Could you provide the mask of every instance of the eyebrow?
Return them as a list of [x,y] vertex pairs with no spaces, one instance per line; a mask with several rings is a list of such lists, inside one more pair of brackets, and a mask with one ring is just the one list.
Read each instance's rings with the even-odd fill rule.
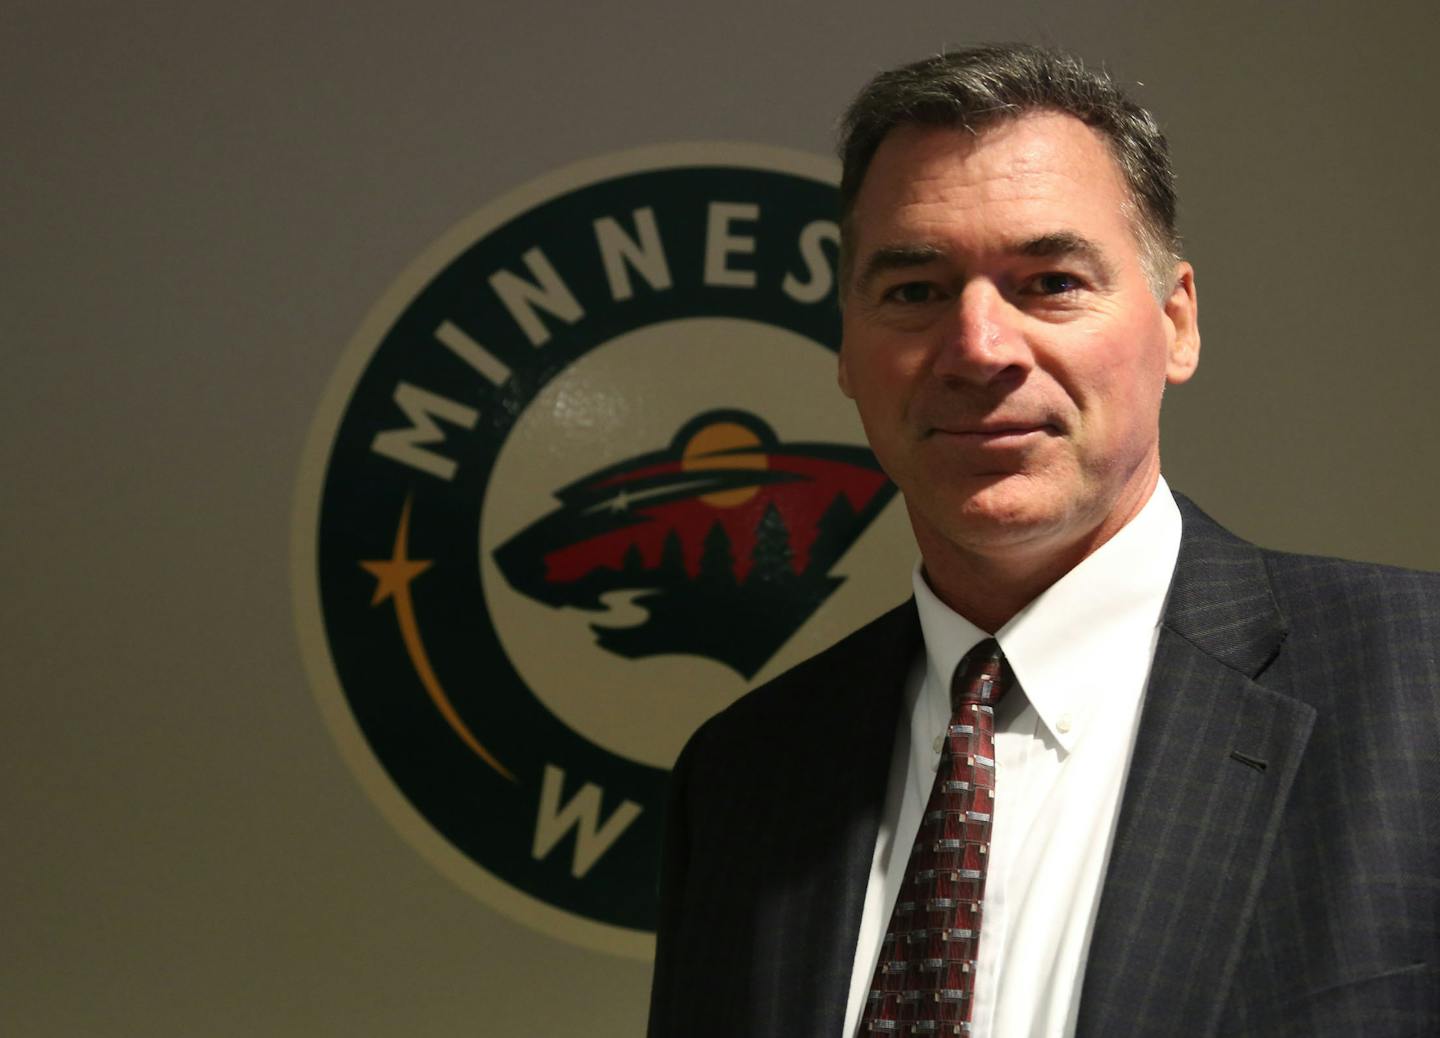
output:
[[1061,231],[1040,236],[1017,243],[1005,251],[1012,254],[1035,258],[1062,258],[1073,257],[1096,267],[1102,275],[1111,276],[1112,268],[1099,245],[1080,234],[1068,231]]
[[919,244],[911,245],[883,246],[874,250],[866,260],[863,268],[856,280],[856,289],[863,292],[876,277],[886,272],[924,266],[944,258],[944,251],[936,245]]
[[[1113,269],[1099,246],[1088,238],[1072,231],[1058,231],[1014,242],[1001,249],[1002,254],[1044,259],[1074,258],[1094,266],[1103,278],[1113,277]],[[937,245],[923,243],[911,245],[880,246],[867,258],[856,282],[856,289],[863,292],[876,277],[887,272],[924,266],[945,258],[946,252]]]

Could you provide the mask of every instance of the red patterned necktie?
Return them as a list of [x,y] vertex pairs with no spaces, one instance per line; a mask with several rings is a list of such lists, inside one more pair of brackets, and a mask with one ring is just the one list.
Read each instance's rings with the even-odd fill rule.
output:
[[993,803],[994,779],[993,708],[1014,678],[994,638],[977,644],[958,665],[950,689],[952,713],[935,780],[909,859],[872,983],[859,1033],[911,1038],[969,1033]]

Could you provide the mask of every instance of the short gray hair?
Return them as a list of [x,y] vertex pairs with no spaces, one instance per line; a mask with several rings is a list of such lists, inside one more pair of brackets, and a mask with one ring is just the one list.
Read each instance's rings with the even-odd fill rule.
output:
[[944,53],[878,74],[863,89],[842,117],[839,149],[843,169],[840,191],[842,267],[847,280],[853,252],[852,209],[869,166],[884,137],[896,127],[911,124],[961,127],[976,132],[996,122],[1034,111],[1054,111],[1071,115],[1101,134],[1107,141],[1130,194],[1133,207],[1129,214],[1153,292],[1163,300],[1173,286],[1168,282],[1181,250],[1176,225],[1176,193],[1167,142],[1151,114],[1126,96],[1105,71],[1092,71],[1075,55],[1025,44],[998,44]]

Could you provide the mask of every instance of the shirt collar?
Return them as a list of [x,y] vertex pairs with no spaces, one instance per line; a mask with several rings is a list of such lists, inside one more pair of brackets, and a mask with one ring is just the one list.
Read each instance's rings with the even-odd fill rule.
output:
[[[995,635],[1015,673],[1021,689],[1056,742],[1068,753],[1080,738],[1095,709],[1112,689],[1134,686],[1141,693],[1152,653],[1154,633],[1162,614],[1180,544],[1181,518],[1163,477],[1145,505],[1125,527],[1022,610]],[[954,670],[965,653],[989,635],[944,604],[928,586],[919,563],[911,575],[926,649],[925,703],[916,714],[939,713],[949,718],[948,689]],[[1116,668],[1130,672],[1144,668],[1137,680],[1117,680]]]

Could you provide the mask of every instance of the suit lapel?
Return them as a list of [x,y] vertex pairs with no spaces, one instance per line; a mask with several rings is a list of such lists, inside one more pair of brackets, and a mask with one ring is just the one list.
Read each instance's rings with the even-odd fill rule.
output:
[[1225,531],[1178,495],[1184,523],[1183,541],[1146,694],[1083,981],[1077,1035],[1136,1033],[1213,1034],[1229,986],[1289,791],[1314,719],[1314,710],[1284,693],[1274,665],[1285,635],[1259,551]]

